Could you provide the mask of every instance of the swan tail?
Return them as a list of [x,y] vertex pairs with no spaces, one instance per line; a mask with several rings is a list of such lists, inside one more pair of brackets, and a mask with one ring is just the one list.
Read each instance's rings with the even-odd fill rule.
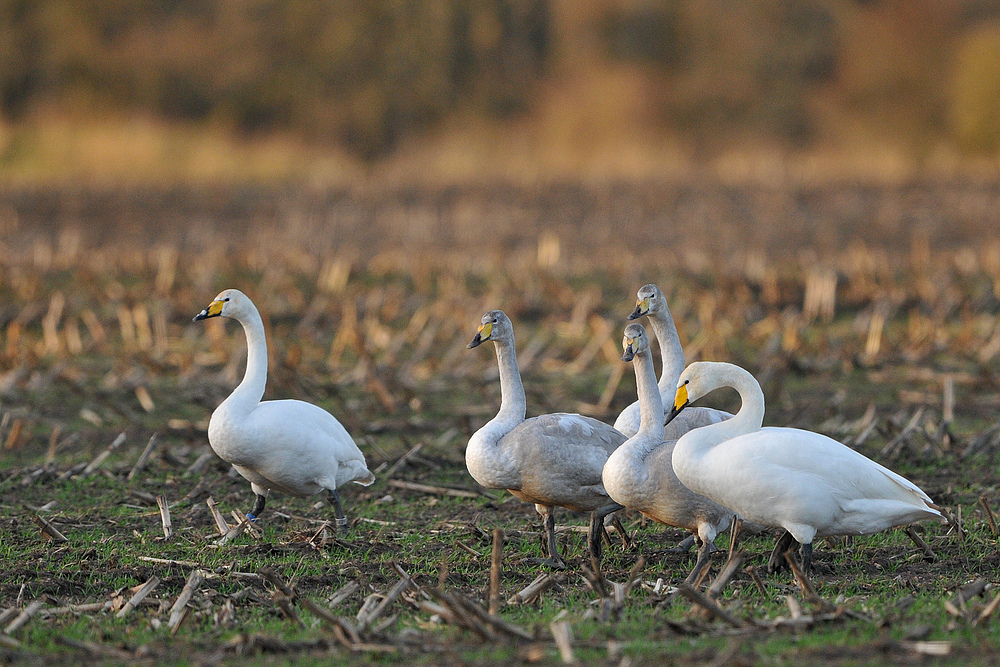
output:
[[361,478],[356,478],[352,481],[363,486],[369,486],[376,481],[375,475],[366,468],[364,470],[365,475]]

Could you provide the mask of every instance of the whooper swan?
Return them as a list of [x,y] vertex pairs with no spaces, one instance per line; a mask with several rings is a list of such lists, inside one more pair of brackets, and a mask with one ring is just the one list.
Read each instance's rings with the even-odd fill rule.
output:
[[500,371],[501,403],[498,415],[473,434],[466,450],[466,463],[471,476],[484,488],[505,489],[521,500],[535,504],[535,509],[542,518],[548,541],[549,559],[542,563],[557,568],[566,567],[556,547],[553,508],[557,506],[592,513],[588,541],[590,553],[599,559],[604,517],[623,507],[610,499],[602,484],[602,470],[609,455],[626,440],[625,436],[600,421],[576,414],[554,413],[525,420],[526,398],[518,367],[512,325],[503,311],[494,309],[483,316],[477,334],[467,347],[473,348],[488,340],[494,342]]
[[673,466],[679,480],[691,490],[734,510],[744,519],[766,526],[783,528],[786,532],[779,541],[768,565],[772,571],[785,565],[784,551],[798,542],[804,568],[810,570],[814,537],[869,534],[942,515],[925,492],[908,480],[825,435],[793,428],[761,427],[764,411],[764,397],[759,385],[750,373],[729,363],[696,362],[680,375],[671,419],[694,401],[719,387],[735,387],[743,403],[736,416],[723,422],[692,430],[679,439],[673,452]]
[[293,496],[307,496],[326,490],[335,509],[337,526],[347,525],[337,488],[351,481],[367,486],[376,480],[367,467],[364,456],[352,438],[336,418],[318,406],[298,400],[261,401],[266,384],[267,352],[264,327],[259,312],[248,297],[236,289],[229,289],[220,293],[211,304],[195,317],[195,321],[221,316],[237,319],[244,328],[248,346],[248,362],[244,379],[226,400],[212,413],[208,431],[210,445],[219,457],[231,464],[250,484],[257,500],[248,516],[253,521],[263,510],[271,488]]
[[[662,404],[667,407],[672,404],[678,378],[685,367],[685,356],[665,296],[656,284],[647,284],[638,290],[636,307],[627,319],[634,320],[646,315],[659,344],[662,363],[661,373],[658,386]],[[664,439],[675,440],[691,429],[719,422],[732,417],[730,413],[715,409],[699,407],[690,409],[667,426]],[[638,401],[625,408],[613,424],[616,429],[630,437],[637,433],[640,423],[640,405]]]
[[657,385],[648,335],[640,324],[632,324],[625,328],[623,343],[623,361],[633,361],[641,410],[641,424],[638,432],[611,454],[603,469],[603,483],[611,499],[627,508],[636,510],[657,522],[690,530],[698,535],[700,546],[692,577],[701,571],[715,547],[714,538],[729,526],[734,516],[732,511],[687,489],[675,475],[671,461],[675,441],[664,441],[663,406]]

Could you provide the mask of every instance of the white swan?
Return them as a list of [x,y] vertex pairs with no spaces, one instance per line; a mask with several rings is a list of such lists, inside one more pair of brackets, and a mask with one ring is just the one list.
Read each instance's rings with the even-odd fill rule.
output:
[[235,288],[220,293],[211,304],[195,317],[194,321],[220,316],[234,318],[243,325],[248,345],[248,362],[244,379],[226,400],[212,413],[208,431],[210,445],[219,457],[229,463],[250,483],[257,500],[248,516],[252,521],[263,511],[268,493],[272,489],[295,496],[308,496],[326,489],[335,509],[337,526],[347,524],[337,490],[341,486],[351,481],[367,486],[375,481],[358,446],[337,419],[320,407],[298,400],[261,401],[266,384],[267,352],[264,327],[259,312],[248,297]]
[[525,420],[526,398],[518,367],[512,325],[503,311],[494,309],[483,316],[477,334],[467,347],[473,348],[486,341],[494,341],[500,371],[501,405],[497,416],[473,434],[466,450],[466,463],[470,474],[484,488],[505,489],[521,500],[533,503],[543,522],[548,537],[549,559],[544,563],[557,568],[565,567],[556,547],[553,510],[555,506],[592,513],[589,535],[589,548],[592,555],[599,558],[604,517],[623,507],[610,499],[602,484],[602,471],[608,456],[626,440],[625,436],[600,421],[576,414],[554,413]]
[[[627,319],[633,320],[646,315],[659,344],[662,363],[661,373],[658,386],[662,404],[667,407],[672,404],[678,379],[685,367],[684,352],[664,294],[656,284],[647,284],[638,290],[636,307]],[[715,409],[699,407],[690,409],[666,426],[665,439],[674,441],[691,429],[719,422],[732,417],[730,413]],[[614,423],[614,428],[630,437],[636,434],[640,427],[640,402],[636,401],[624,409]]]
[[768,569],[778,569],[784,564],[783,551],[797,541],[806,571],[811,565],[814,537],[867,534],[942,515],[925,492],[908,480],[827,436],[793,428],[761,427],[764,411],[764,397],[759,385],[750,373],[729,363],[697,362],[688,367],[680,376],[671,418],[692,402],[719,387],[735,387],[743,403],[736,416],[721,423],[692,430],[680,438],[673,451],[673,466],[679,480],[691,489],[737,512],[741,517],[762,525],[786,529],[773,554]]
[[604,487],[613,500],[660,523],[690,530],[697,534],[701,544],[692,576],[699,572],[715,548],[714,538],[731,524],[734,512],[691,491],[680,482],[674,472],[671,459],[675,441],[664,441],[663,406],[657,385],[649,338],[641,324],[631,324],[625,328],[623,343],[623,361],[633,361],[641,410],[641,424],[638,432],[611,454],[603,470]]

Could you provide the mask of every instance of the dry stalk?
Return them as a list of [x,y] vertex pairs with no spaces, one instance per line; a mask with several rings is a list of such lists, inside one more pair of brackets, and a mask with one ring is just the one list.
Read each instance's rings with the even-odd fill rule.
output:
[[34,521],[39,528],[43,537],[47,540],[57,543],[63,543],[68,542],[68,539],[48,521],[39,515],[35,514],[33,518]]
[[934,561],[938,558],[932,549],[919,535],[913,528],[912,526],[907,526],[902,530],[925,555],[928,561]]
[[420,442],[415,445],[395,462],[381,477],[381,479],[389,480],[401,467],[407,464],[408,460],[415,455],[424,447],[424,443]]
[[296,596],[295,591],[283,581],[279,575],[269,566],[264,566],[258,570],[258,575],[262,578],[270,583],[279,591],[287,597],[293,600]]
[[292,604],[292,598],[285,594],[279,590],[275,590],[272,595],[272,599],[275,604],[287,618],[301,627],[305,627],[305,625],[295,610]]
[[44,603],[42,600],[34,600],[11,621],[4,630],[4,634],[10,635],[16,632],[22,627],[43,607]]
[[123,618],[138,605],[159,585],[160,581],[159,577],[153,576],[124,604],[121,610],[116,614],[116,618]]
[[560,653],[560,658],[564,664],[574,664],[576,660],[573,649],[572,642],[573,641],[571,627],[566,620],[550,622],[550,630]]
[[399,580],[372,611],[364,616],[358,618],[358,631],[362,632],[378,619],[388,608],[392,604],[411,586],[412,581],[408,575]]
[[107,457],[126,441],[126,434],[123,432],[117,436],[113,442],[84,468],[81,475],[85,477],[93,473],[107,458]]
[[387,484],[393,487],[435,495],[443,495],[466,498],[479,498],[480,494],[472,491],[428,485],[400,480],[390,479]]
[[507,604],[516,605],[530,604],[535,600],[550,587],[557,584],[556,578],[551,573],[541,573],[530,584],[520,591],[516,593],[507,600]]
[[994,515],[988,503],[986,496],[982,495],[978,500],[984,511],[989,527],[991,533],[994,537],[998,537],[998,526]]
[[172,629],[178,627],[186,613],[186,605],[200,586],[204,580],[204,572],[196,568],[190,573],[180,594],[171,608],[168,623],[168,627]]
[[209,510],[212,515],[221,536],[225,536],[231,529],[225,518],[219,510],[216,501],[211,496],[206,500],[206,504]]
[[733,577],[738,573],[746,556],[742,552],[738,552],[730,556],[720,573],[713,582],[706,593],[707,597],[711,599],[717,599]]
[[499,612],[500,598],[499,593],[504,535],[502,529],[496,528],[493,532],[489,593],[489,608],[488,610],[491,615],[495,615]]
[[156,501],[158,506],[165,540],[169,540],[172,535],[172,527],[170,513],[168,504],[164,496],[156,496]]
[[741,629],[747,627],[747,623],[723,609],[719,605],[702,594],[685,581],[678,584],[678,592],[695,604],[701,607],[712,616],[724,621],[733,627]]

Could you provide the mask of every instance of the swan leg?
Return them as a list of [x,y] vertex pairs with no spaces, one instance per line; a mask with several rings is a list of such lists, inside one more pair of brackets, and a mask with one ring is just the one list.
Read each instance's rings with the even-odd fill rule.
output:
[[807,544],[801,544],[799,551],[802,563],[803,571],[807,576],[811,573],[812,558],[813,552],[813,546],[811,542]]
[[265,507],[266,499],[266,495],[258,493],[256,495],[255,503],[250,513],[247,514],[247,518],[252,522],[255,522]]
[[667,549],[668,552],[673,553],[686,553],[695,545],[696,539],[695,534],[690,534],[674,547]]
[[616,514],[612,514],[611,518],[611,522],[618,531],[621,537],[622,545],[623,549],[630,549],[633,543],[626,530]]
[[328,497],[330,501],[334,506],[335,512],[335,522],[337,527],[343,527],[347,525],[348,521],[342,507],[339,495],[336,489],[330,489],[328,492]]
[[590,528],[588,534],[588,546],[590,555],[600,561],[602,548],[602,537],[608,536],[604,527],[604,518],[610,514],[624,508],[624,506],[616,503],[611,504],[594,510],[591,514]]
[[561,570],[566,568],[566,564],[559,556],[555,533],[555,521],[552,507],[535,504],[536,512],[541,516],[547,539],[549,558],[545,559],[532,559],[538,563],[556,569]]
[[697,554],[698,554],[696,562],[692,570],[685,581],[689,584],[693,585],[699,578],[703,570],[710,565],[710,554],[715,550],[714,546],[711,542],[698,538],[699,546]]
[[794,538],[789,531],[785,531],[776,543],[769,558],[767,569],[770,574],[779,572],[787,566],[787,563],[784,554],[795,542]]

